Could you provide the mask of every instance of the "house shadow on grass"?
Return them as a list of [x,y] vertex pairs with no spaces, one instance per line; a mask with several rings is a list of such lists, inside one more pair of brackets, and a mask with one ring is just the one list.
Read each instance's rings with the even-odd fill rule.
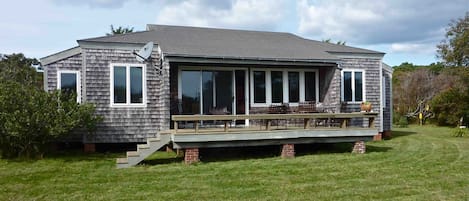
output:
[[216,148],[208,148],[200,149],[200,160],[203,162],[211,162],[232,161],[243,160],[268,158],[277,157],[280,155],[280,146],[267,146],[245,147],[238,147]]
[[168,153],[173,156],[168,156],[170,155],[151,157],[147,158],[141,162],[141,164],[146,165],[157,165],[166,164],[177,163],[181,163],[185,160],[184,159],[183,155],[179,155],[179,156],[174,153]]
[[392,135],[390,139],[396,138],[403,137],[415,134],[417,134],[416,132],[410,131],[392,131]]

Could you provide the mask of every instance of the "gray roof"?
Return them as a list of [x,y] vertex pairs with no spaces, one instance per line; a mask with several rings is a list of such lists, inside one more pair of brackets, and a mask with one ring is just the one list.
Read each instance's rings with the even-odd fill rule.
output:
[[345,53],[376,54],[382,54],[384,53],[364,49],[322,42],[306,39],[290,33],[221,29],[178,26],[154,25],[147,25],[147,31],[145,31],[80,40],[78,42],[84,41],[89,42],[132,43],[139,43],[143,44],[152,41],[159,45],[165,55],[172,56],[204,57],[215,58],[230,58],[255,59],[309,61],[335,61],[339,58],[329,53]]

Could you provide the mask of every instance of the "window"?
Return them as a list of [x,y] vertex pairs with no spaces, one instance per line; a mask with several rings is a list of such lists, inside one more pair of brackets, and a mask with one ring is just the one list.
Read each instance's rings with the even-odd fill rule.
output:
[[59,89],[65,94],[70,95],[75,94],[76,96],[77,102],[81,102],[81,91],[80,76],[80,72],[78,71],[58,71],[57,89]]
[[361,70],[344,70],[342,73],[342,84],[343,82],[342,91],[342,95],[343,101],[350,102],[360,102],[364,101],[364,86],[363,82],[364,78],[364,72]]
[[288,86],[289,102],[291,103],[295,103],[299,102],[300,98],[299,87],[300,89],[299,80],[299,72],[288,72]]
[[305,101],[316,101],[316,73],[314,72],[305,72]]
[[111,106],[144,106],[145,94],[145,87],[144,66],[139,64],[134,65],[130,64],[112,64],[111,67]]
[[253,74],[254,82],[253,80],[254,90],[254,103],[266,103],[266,75],[265,71],[254,71]]
[[294,106],[300,102],[309,101],[314,101],[318,102],[319,92],[318,71],[315,69],[295,69],[287,68],[289,69],[277,68],[273,69],[265,68],[256,68],[251,71],[251,105],[254,107],[266,107],[273,103],[282,103],[287,102]]
[[271,74],[271,85],[272,93],[271,91],[272,97],[272,103],[283,103],[283,72],[281,71],[272,71]]

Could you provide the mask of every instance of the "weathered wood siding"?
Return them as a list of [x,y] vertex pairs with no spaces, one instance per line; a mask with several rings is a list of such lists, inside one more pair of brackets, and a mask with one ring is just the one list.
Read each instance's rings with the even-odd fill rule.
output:
[[96,134],[90,137],[86,137],[84,141],[98,143],[102,142],[109,143],[143,142],[150,137],[156,137],[159,130],[169,129],[169,66],[164,64],[160,74],[161,61],[159,53],[154,51],[149,62],[146,62],[146,101],[147,103],[145,107],[110,107],[110,63],[139,64],[130,50],[102,49],[83,49],[84,59],[85,65],[86,101],[95,104],[97,114],[103,116],[104,120],[98,127]]
[[391,88],[392,82],[392,78],[390,74],[386,72],[383,72],[383,76],[385,80],[385,106],[383,109],[383,131],[391,131],[392,129],[392,86]]
[[[51,92],[57,89],[58,75],[58,71],[67,70],[79,71],[82,75],[82,54],[80,53],[69,57],[55,62],[44,66],[44,73],[47,84],[45,90]],[[59,139],[59,141],[66,141],[71,142],[82,141],[83,137],[82,131],[77,131],[66,137]],[[81,82],[83,82],[83,76],[80,76]],[[82,88],[79,89],[83,92]]]
[[[67,70],[80,71],[80,74],[82,74],[81,69],[82,71],[82,54],[76,54],[76,55],[66,58],[50,64],[44,66],[45,72],[47,79],[47,91],[52,91],[57,89],[57,72],[60,70]],[[84,76],[80,76],[81,78]]]
[[[365,86],[364,97],[366,101],[371,103],[373,107],[372,110],[378,112],[381,106],[380,103],[380,86],[381,82],[380,75],[380,68],[381,60],[377,58],[342,58],[341,65],[343,71],[350,69],[361,70],[365,70],[365,78],[364,82]],[[350,103],[342,105],[342,112],[356,112],[360,111],[360,105],[361,101],[356,103]],[[381,132],[380,123],[383,118],[379,115],[375,121],[375,127],[380,129]],[[342,80],[339,72],[335,79],[339,81],[339,94],[340,92],[340,83]],[[367,123],[362,121],[353,121],[352,124],[362,125]]]

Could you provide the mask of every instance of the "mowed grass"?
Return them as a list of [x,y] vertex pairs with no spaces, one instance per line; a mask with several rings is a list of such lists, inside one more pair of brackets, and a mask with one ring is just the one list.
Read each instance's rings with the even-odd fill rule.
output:
[[276,156],[266,157],[251,157],[221,161],[213,160],[203,155],[203,160],[209,161],[190,166],[182,164],[180,159],[171,154],[161,152],[151,157],[146,163],[160,163],[156,165],[142,165],[127,169],[115,169],[115,158],[124,154],[94,154],[68,153],[50,157],[39,161],[18,161],[0,160],[0,200],[469,200],[469,137],[458,138],[450,136],[451,129],[439,127],[414,127],[394,130],[392,140],[367,143],[367,153],[362,155],[352,154],[341,149],[333,151],[326,150],[303,152],[293,159],[282,159]]

